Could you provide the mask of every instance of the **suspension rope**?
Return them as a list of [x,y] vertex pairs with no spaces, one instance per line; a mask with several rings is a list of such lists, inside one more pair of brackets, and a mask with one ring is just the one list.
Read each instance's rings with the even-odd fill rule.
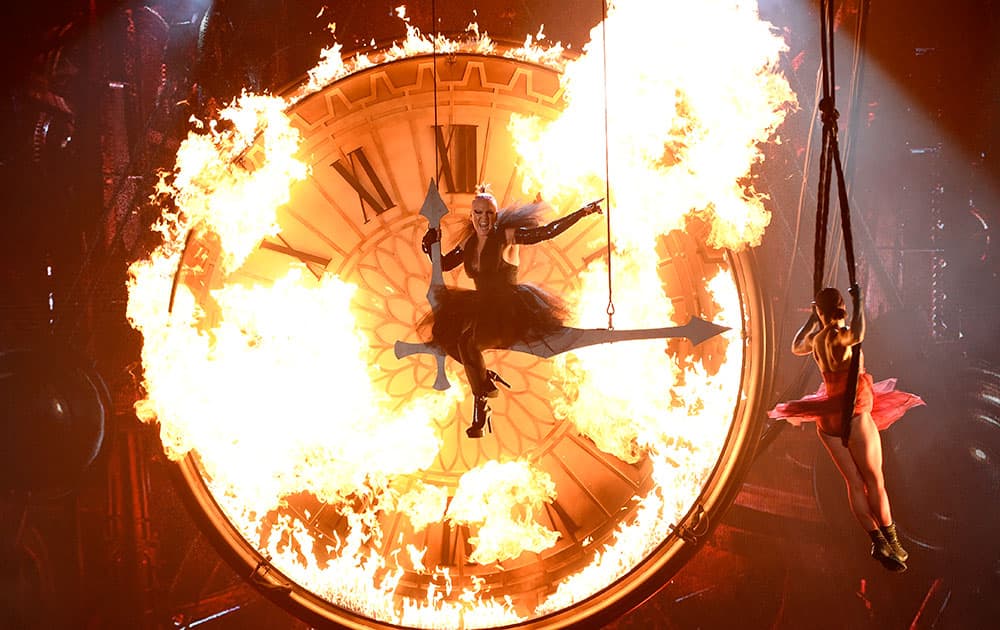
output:
[[607,31],[606,27],[607,11],[607,0],[602,0],[602,11],[601,15],[602,35],[603,93],[604,100],[605,164],[605,198],[607,202],[606,219],[606,245],[607,263],[608,301],[606,312],[608,319],[607,330],[614,330],[613,319],[615,312],[615,307],[613,299],[612,248],[611,225],[611,209],[612,203],[610,191],[609,129],[608,96],[607,47]]
[[[865,31],[870,0],[862,0],[853,52],[854,56],[851,72],[851,133],[845,146],[845,162],[848,172],[853,156],[854,139],[857,131],[857,114],[860,97]],[[817,196],[816,247],[813,255],[818,262],[814,279],[814,292],[819,290],[823,285],[822,261],[826,259],[826,242],[831,236],[827,231],[829,193],[824,196]],[[805,160],[801,170],[803,175],[799,193],[793,243],[791,251],[798,252],[800,228],[806,196],[815,125],[818,119],[813,118],[807,134]],[[825,63],[817,70],[814,89],[814,98],[818,103],[833,92],[833,85],[829,80],[831,74],[825,73]],[[768,427],[761,436],[754,454],[755,459],[761,455],[788,423],[782,419]],[[826,143],[828,137],[824,126],[822,138],[824,144],[820,153],[820,191],[828,190],[830,172],[826,165],[831,154]],[[853,269],[853,241],[850,230],[850,217],[848,213],[846,222],[842,219],[846,232],[844,239],[848,255],[848,266]],[[787,270],[785,298],[787,303],[793,274],[796,267],[793,261]],[[786,391],[791,391],[802,385],[803,369]],[[827,32],[825,27],[821,33],[824,59],[827,53],[826,38]],[[832,287],[835,280],[835,273],[832,278],[826,280]],[[841,203],[842,209],[847,207],[846,196]],[[845,412],[849,409],[853,416],[853,407],[845,407]],[[843,179],[843,169],[838,168],[838,172]],[[839,249],[832,254],[837,258]],[[835,166],[839,158],[835,157]]]
[[[835,106],[834,13],[832,0],[821,0],[821,13],[822,76],[823,96],[819,103],[819,107],[823,128],[820,159],[819,188],[817,200],[815,263],[813,282],[814,294],[823,288],[824,267],[826,255],[827,227],[829,216],[830,188],[834,171],[837,179],[838,197],[841,213],[841,222],[848,275],[854,301],[858,300],[856,269],[850,218],[849,202],[843,168],[840,157],[837,120],[840,115]],[[861,344],[857,344],[853,350],[848,376],[842,420],[841,442],[846,446],[849,439],[856,395],[858,374],[860,366]]]

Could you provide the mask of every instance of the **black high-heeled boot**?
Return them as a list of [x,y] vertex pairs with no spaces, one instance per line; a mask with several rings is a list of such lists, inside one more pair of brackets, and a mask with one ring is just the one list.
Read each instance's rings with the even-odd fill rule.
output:
[[483,429],[485,425],[492,434],[491,417],[491,410],[486,396],[476,396],[474,403],[473,418],[472,425],[466,429],[466,433],[469,438],[479,438],[483,437]]
[[902,546],[898,537],[895,522],[887,526],[881,526],[880,529],[895,556],[899,557],[904,563],[908,558],[908,553]]
[[506,388],[510,389],[511,385],[505,380],[496,372],[492,370],[487,369],[486,372],[488,378],[494,383],[498,382],[505,386]]
[[489,398],[495,398],[499,395],[499,391],[495,384],[498,382],[509,389],[511,388],[510,384],[506,381],[495,371],[487,369],[486,374],[490,387],[490,388],[484,395]]

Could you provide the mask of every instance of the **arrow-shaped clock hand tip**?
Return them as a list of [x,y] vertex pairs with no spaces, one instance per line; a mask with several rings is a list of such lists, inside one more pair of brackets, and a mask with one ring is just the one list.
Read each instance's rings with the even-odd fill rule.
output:
[[698,317],[693,316],[684,327],[684,335],[696,346],[704,341],[731,329],[728,327],[719,325],[705,320]]
[[[448,208],[441,197],[435,180],[432,178],[429,183],[428,191],[420,211],[421,215],[428,219],[428,230],[439,230],[442,217],[447,214]],[[432,309],[437,309],[437,300],[435,296],[435,288],[444,285],[441,263],[440,239],[438,234],[438,239],[430,245],[430,255],[432,266],[431,280],[426,297]]]
[[441,218],[447,214],[448,210],[447,206],[441,197],[435,180],[432,178],[429,183],[428,191],[420,211],[421,215],[427,218],[430,227],[439,227]]

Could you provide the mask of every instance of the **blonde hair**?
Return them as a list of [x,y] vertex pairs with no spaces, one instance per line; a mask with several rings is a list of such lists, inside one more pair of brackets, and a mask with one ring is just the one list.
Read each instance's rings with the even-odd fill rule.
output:
[[489,202],[495,212],[499,210],[498,203],[494,195],[490,191],[490,184],[482,183],[476,186],[475,193],[473,200],[479,199],[483,199]]

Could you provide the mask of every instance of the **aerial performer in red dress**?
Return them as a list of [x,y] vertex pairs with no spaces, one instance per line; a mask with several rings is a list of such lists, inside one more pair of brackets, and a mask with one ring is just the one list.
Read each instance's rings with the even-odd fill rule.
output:
[[[855,284],[850,291],[853,301],[853,312],[850,327],[846,325],[846,311],[843,296],[836,288],[824,288],[816,295],[809,318],[796,334],[791,351],[798,356],[812,355],[822,375],[823,384],[815,394],[777,405],[768,415],[773,418],[782,418],[797,426],[803,422],[816,421],[817,432],[845,480],[853,513],[872,541],[871,555],[891,571],[905,571],[908,554],[900,542],[892,516],[882,470],[882,449],[879,433],[900,418],[910,408],[924,404],[920,397],[895,389],[896,379],[888,379],[875,383],[864,367],[863,354],[860,358],[855,404],[849,428],[843,426],[845,399],[853,348],[862,342],[865,332],[863,301]],[[848,428],[846,444],[841,440]]]
[[[441,287],[435,289],[436,307],[430,317],[432,342],[463,365],[469,385],[475,398],[472,425],[465,431],[470,438],[481,438],[492,414],[487,400],[498,396],[497,381],[509,387],[497,373],[486,368],[482,350],[509,348],[518,342],[533,342],[561,329],[566,315],[565,307],[559,298],[534,285],[518,283],[519,246],[538,243],[559,235],[586,215],[603,212],[596,202],[544,225],[540,225],[539,215],[548,208],[540,203],[498,210],[497,199],[481,185],[471,203],[470,227],[457,246],[441,258],[442,270],[448,271],[462,264],[466,273],[475,283],[475,290]],[[430,256],[431,245],[440,240],[440,231],[431,227],[422,240],[422,250]]]

